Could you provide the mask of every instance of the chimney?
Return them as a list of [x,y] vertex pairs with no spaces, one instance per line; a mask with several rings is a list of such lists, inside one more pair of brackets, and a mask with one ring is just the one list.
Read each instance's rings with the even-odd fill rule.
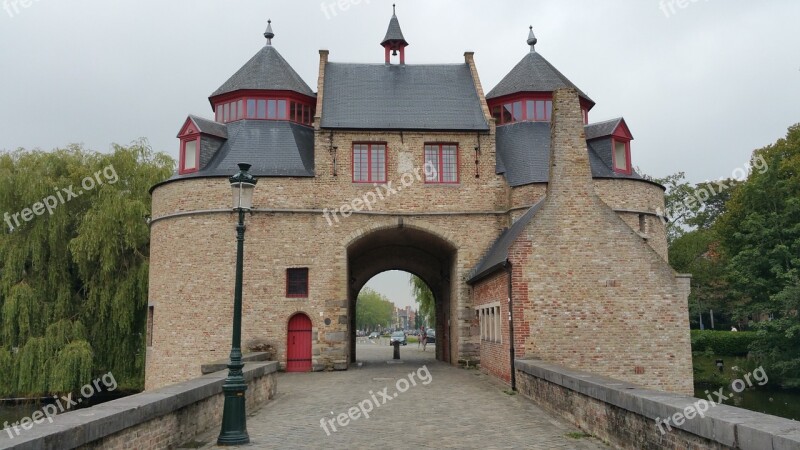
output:
[[594,190],[585,135],[584,125],[579,97],[577,91],[572,88],[563,88],[554,91],[551,130],[549,181],[547,188],[547,200],[561,204],[566,203],[575,205],[579,203],[586,204],[593,202]]

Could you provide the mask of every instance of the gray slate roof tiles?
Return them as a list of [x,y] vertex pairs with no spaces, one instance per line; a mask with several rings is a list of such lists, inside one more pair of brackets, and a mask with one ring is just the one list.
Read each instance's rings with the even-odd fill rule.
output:
[[439,130],[476,130],[485,131],[489,129],[469,68],[466,64],[434,65],[403,65],[328,63],[326,67],[321,128],[376,129],[394,130],[398,129]]
[[202,133],[226,139],[228,138],[227,127],[226,125],[218,122],[193,115],[189,115],[189,117],[197,127],[199,132]]
[[407,44],[404,37],[399,24],[399,21],[396,15],[393,15],[391,19],[385,36],[381,43],[383,45],[390,41],[401,41]]
[[[496,164],[496,174],[504,174],[508,184],[513,187],[534,183],[546,183],[549,179],[550,141],[550,124],[546,122],[521,122],[497,127]],[[587,143],[592,174],[596,178],[617,178],[642,179],[635,171],[630,175],[614,172],[611,167],[611,144],[609,139],[597,139]],[[594,125],[588,125],[587,130]]]
[[587,140],[597,139],[597,138],[609,136],[614,132],[623,120],[621,117],[613,119],[595,123],[585,126],[585,136]]
[[313,91],[272,45],[266,45],[217,90],[210,97],[245,89],[252,90],[282,90],[291,91],[310,96],[315,96]]
[[582,97],[594,104],[592,100],[537,52],[530,52],[501,80],[499,84],[486,95],[487,100],[507,95],[523,92],[551,92],[559,88],[575,88]]
[[215,154],[206,167],[195,173],[173,176],[172,179],[179,179],[201,177],[231,176],[238,171],[237,164],[243,161],[252,164],[251,173],[258,177],[280,176],[295,177],[314,177],[314,133],[312,128],[290,122],[259,120],[242,120],[227,124],[229,138]]

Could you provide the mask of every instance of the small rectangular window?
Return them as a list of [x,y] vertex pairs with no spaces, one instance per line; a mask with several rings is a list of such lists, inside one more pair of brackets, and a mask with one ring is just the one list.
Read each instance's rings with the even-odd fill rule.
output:
[[190,141],[186,141],[184,145],[184,164],[183,171],[192,171],[197,169],[197,140],[192,140]]
[[513,120],[514,122],[518,122],[523,121],[522,102],[518,101],[513,103]]
[[540,101],[536,101],[536,121],[545,121],[547,120],[545,110],[545,101],[539,100]]
[[615,171],[620,172],[626,172],[630,171],[629,161],[628,160],[627,143],[623,141],[618,141],[614,140],[614,167]]
[[285,120],[287,118],[286,113],[287,115],[287,101],[285,100],[278,100],[277,105],[277,118],[281,120]]
[[512,123],[513,121],[512,108],[512,104],[508,103],[503,105],[502,114],[502,122],[503,124]]
[[260,119],[265,119],[267,118],[266,113],[266,108],[267,102],[263,99],[259,99],[257,102],[257,118]]
[[229,122],[230,120],[230,105],[229,103],[225,103],[223,108],[224,110],[224,122]]
[[528,100],[525,102],[526,106],[526,120],[531,121],[532,121],[536,120],[535,111],[535,101],[531,100]]
[[154,306],[148,306],[148,312],[146,330],[146,342],[147,347],[152,347],[153,343],[153,332],[154,310]]
[[248,119],[252,119],[256,117],[256,100],[254,99],[248,99],[247,102],[247,117]]
[[238,112],[237,117],[238,119],[242,119],[245,117],[244,100],[238,100],[237,105],[238,103]]
[[381,183],[386,181],[386,144],[353,144],[353,182],[362,182]]
[[307,298],[309,293],[308,283],[309,279],[309,268],[291,268],[286,271],[287,298]]
[[217,105],[215,111],[215,120],[218,122],[222,122],[223,120],[223,108],[220,106],[222,105]]
[[546,115],[546,120],[549,121],[551,120],[552,114],[552,101],[548,101],[550,100],[546,101],[546,105],[545,109]]
[[268,100],[267,115],[267,119],[276,119],[277,117],[277,101],[273,99],[269,99],[271,100]]
[[299,108],[299,104],[295,102],[290,102],[289,120],[295,121],[296,122],[298,121],[297,112]]
[[425,164],[426,182],[431,183],[458,183],[459,179],[458,174],[458,146],[454,144],[429,144],[425,146]]

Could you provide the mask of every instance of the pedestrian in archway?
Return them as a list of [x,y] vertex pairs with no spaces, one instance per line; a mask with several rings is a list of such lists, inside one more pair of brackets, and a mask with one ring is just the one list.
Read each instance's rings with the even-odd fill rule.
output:
[[427,333],[425,329],[423,327],[420,337],[420,341],[424,352],[426,350],[427,338]]

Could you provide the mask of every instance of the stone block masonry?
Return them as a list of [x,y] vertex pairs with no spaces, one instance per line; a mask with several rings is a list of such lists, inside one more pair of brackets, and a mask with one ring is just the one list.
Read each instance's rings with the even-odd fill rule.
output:
[[[59,450],[75,448],[90,450],[156,449],[175,448],[212,428],[220,428],[224,399],[222,387],[227,374],[225,370],[159,389],[130,396],[88,408],[56,416],[52,424],[44,423],[11,440],[6,433],[0,434],[0,448],[22,450]],[[277,362],[257,362],[245,364],[244,375],[247,382],[246,403],[248,413],[257,410],[274,397],[277,388],[276,377],[278,366]]]

